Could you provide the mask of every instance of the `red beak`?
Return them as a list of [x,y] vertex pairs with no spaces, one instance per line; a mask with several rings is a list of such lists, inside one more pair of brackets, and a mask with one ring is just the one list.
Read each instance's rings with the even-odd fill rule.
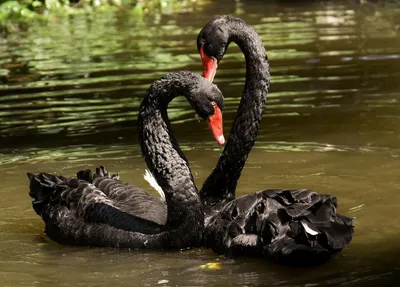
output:
[[225,139],[223,133],[223,126],[222,113],[220,109],[217,105],[214,105],[214,114],[208,119],[208,123],[216,140],[219,145],[223,145],[225,143]]
[[[208,123],[216,140],[219,145],[223,145],[225,143],[225,139],[223,133],[223,124],[222,113],[219,107],[215,103],[214,108],[214,114],[208,119]],[[201,56],[202,60],[203,76],[204,77],[211,82],[213,82],[216,72],[218,66],[217,61],[214,57],[209,57],[204,53],[204,49],[202,44],[199,52]]]
[[203,76],[211,82],[213,82],[216,72],[218,66],[217,61],[214,57],[208,57],[204,52],[204,50],[203,45],[202,45],[199,52],[201,56],[202,60]]

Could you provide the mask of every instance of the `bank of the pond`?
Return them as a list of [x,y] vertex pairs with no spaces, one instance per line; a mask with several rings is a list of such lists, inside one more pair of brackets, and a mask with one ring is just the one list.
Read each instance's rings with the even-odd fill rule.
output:
[[16,30],[33,21],[47,21],[56,20],[61,17],[67,17],[72,15],[91,14],[99,16],[104,13],[123,13],[128,14],[137,21],[141,22],[146,15],[168,14],[175,13],[192,11],[198,7],[206,4],[208,0],[184,0],[180,1],[176,0],[96,0],[94,1],[80,0],[0,0],[0,34],[8,33]]

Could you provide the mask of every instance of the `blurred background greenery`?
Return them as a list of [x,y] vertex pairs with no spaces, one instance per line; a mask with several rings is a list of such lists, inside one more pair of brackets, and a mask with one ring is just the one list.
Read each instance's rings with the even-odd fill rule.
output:
[[131,14],[136,17],[141,17],[147,13],[156,11],[166,13],[170,12],[176,9],[189,8],[203,0],[115,0],[30,0],[0,0],[0,23],[9,24],[10,20],[15,21],[24,22],[32,20],[45,19],[56,16],[59,17],[74,14],[78,14],[96,12],[123,11]]

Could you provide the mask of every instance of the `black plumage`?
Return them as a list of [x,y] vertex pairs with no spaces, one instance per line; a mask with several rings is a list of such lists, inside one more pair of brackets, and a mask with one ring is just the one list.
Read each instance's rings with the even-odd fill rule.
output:
[[228,16],[220,16],[207,23],[198,36],[198,44],[199,50],[203,44],[205,53],[210,57],[216,58],[219,62],[222,58],[229,45],[232,41],[238,44],[245,56],[246,60],[246,82],[235,120],[232,126],[228,140],[216,166],[206,180],[201,189],[200,196],[204,203],[207,214],[210,215],[219,210],[226,203],[235,198],[235,190],[243,168],[250,152],[255,143],[266,102],[266,98],[269,86],[269,67],[267,54],[261,40],[252,27],[240,19]]
[[[260,257],[283,264],[307,266],[324,262],[343,249],[351,241],[353,234],[353,219],[336,213],[337,202],[335,198],[329,195],[319,195],[314,191],[306,189],[302,190],[266,190],[234,199],[237,183],[249,153],[254,145],[265,106],[269,85],[269,67],[267,54],[260,38],[251,26],[241,19],[229,16],[219,16],[208,22],[198,35],[198,49],[203,58],[203,64],[210,59],[221,61],[230,43],[236,42],[244,54],[246,61],[246,81],[241,101],[226,145],[217,165],[207,179],[199,193],[204,204],[206,213],[206,224],[203,244],[218,253],[233,257],[242,255]],[[207,72],[207,66],[202,70]]]
[[319,195],[314,191],[305,189],[297,190],[277,190],[271,189],[258,192],[252,195],[245,195],[234,200],[225,205],[215,216],[211,218],[206,228],[204,238],[204,245],[218,253],[233,257],[242,255],[260,257],[280,263],[290,265],[312,265],[322,263],[330,259],[335,254],[342,250],[351,240],[353,231],[352,220],[347,217],[336,214],[337,200],[329,195]]
[[73,179],[42,173],[36,175],[29,173],[30,185],[30,195],[33,199],[33,208],[46,224],[45,231],[50,238],[62,244],[121,247],[126,248],[166,248],[181,249],[200,245],[204,228],[204,216],[202,206],[188,163],[172,133],[166,110],[169,102],[178,95],[184,95],[196,111],[202,118],[207,119],[214,113],[214,104],[219,105],[222,109],[223,97],[218,88],[200,76],[190,72],[174,72],[153,83],[141,105],[138,121],[139,135],[142,153],[150,170],[165,193],[166,203],[159,201],[144,191],[126,183],[121,182],[118,175],[111,176],[103,167],[98,168],[95,173],[89,170],[78,172],[77,178]]
[[[267,54],[257,33],[241,19],[222,15],[209,22],[199,34],[198,41],[199,48],[203,45],[206,54],[220,61],[230,43],[235,41],[244,53],[246,60],[246,82],[244,91],[228,141],[216,167],[205,182],[200,193],[200,197],[204,204],[206,221],[204,236],[204,245],[211,248],[216,252],[230,256],[254,256],[289,265],[310,265],[325,262],[349,243],[353,234],[353,220],[336,213],[336,199],[328,195],[320,195],[310,190],[267,190],[235,199],[236,185],[249,153],[254,145],[265,105],[269,84],[269,70]],[[179,204],[186,202],[183,196],[176,193],[169,198],[179,202],[177,207],[168,204],[168,216],[175,213],[178,217],[170,217],[167,224],[167,209],[165,203],[140,190],[119,181],[117,177],[110,178],[102,168],[95,173],[89,171],[81,172],[78,177],[93,185],[104,194],[118,194],[120,205],[117,209],[110,205],[98,205],[88,212],[90,220],[111,220],[98,214],[110,207],[121,222],[117,224],[132,227],[136,230],[136,224],[131,224],[134,220],[145,219],[152,222],[139,225],[149,234],[177,222],[181,213]],[[83,240],[74,234],[70,237],[64,234],[57,241],[71,244],[70,240],[92,245],[130,247],[138,245],[143,248],[143,237],[150,236],[131,232],[102,223],[93,224],[70,214],[71,210],[60,205],[55,213],[60,219],[46,221],[46,231],[51,237],[58,239],[64,227],[57,227],[67,222],[76,225],[75,233],[84,234],[93,234],[91,238],[83,236]],[[61,177],[51,179],[52,191],[48,192],[48,180],[42,178],[50,175],[39,175],[34,181],[38,181],[45,191],[35,187],[33,193],[35,211],[41,206],[55,208],[59,194],[65,188],[67,180]],[[150,144],[142,149],[143,153],[163,153],[163,140],[154,146],[147,141],[152,138],[153,126],[149,125],[147,129],[139,130],[142,135],[141,144]],[[184,233],[182,241],[174,235],[153,241],[149,247],[162,248],[185,245],[180,241],[188,242]],[[171,133],[170,135],[171,149],[167,152],[177,153],[183,161],[187,162]],[[186,181],[194,182],[190,174],[170,178],[173,183],[186,185]],[[165,158],[159,156],[153,159],[145,156],[146,161],[151,169],[157,169],[158,164]],[[156,122],[163,123],[164,129],[169,130],[169,123],[166,119],[166,113],[156,115]],[[148,105],[166,106],[169,101],[162,97],[155,101],[148,101]],[[161,177],[159,170],[157,181],[164,184],[169,190],[174,189],[175,185]],[[209,112],[206,104],[195,110],[203,116]],[[197,231],[191,230],[188,236],[193,236],[198,231],[196,244],[202,237],[200,226]],[[166,170],[170,171],[177,163],[166,164]],[[141,114],[153,117],[152,111],[141,111]],[[63,221],[62,216],[71,218]],[[43,218],[52,212],[47,211]],[[75,230],[67,226],[66,230]],[[51,199],[52,204],[45,203]],[[179,242],[172,242],[175,238]],[[145,240],[147,245],[151,241]]]

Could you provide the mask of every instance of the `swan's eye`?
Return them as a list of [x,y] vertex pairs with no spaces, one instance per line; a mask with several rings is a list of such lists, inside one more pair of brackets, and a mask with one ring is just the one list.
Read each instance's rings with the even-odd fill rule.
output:
[[206,40],[202,39],[198,42],[198,50],[200,50],[203,46],[204,48],[205,41]]
[[217,107],[220,109],[221,109],[221,113],[222,111],[222,110],[221,106],[216,103],[215,101],[211,101],[211,103],[214,108]]

